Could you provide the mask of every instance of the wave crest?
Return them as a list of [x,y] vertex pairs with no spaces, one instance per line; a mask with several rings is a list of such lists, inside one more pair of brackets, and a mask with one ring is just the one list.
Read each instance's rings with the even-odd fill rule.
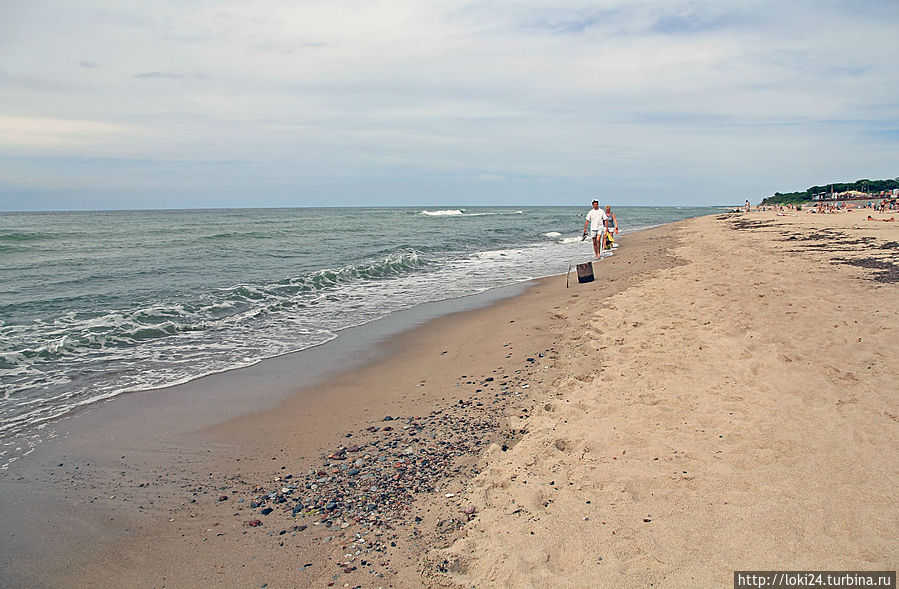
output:
[[26,242],[45,241],[54,240],[57,236],[49,233],[37,232],[12,232],[0,231],[0,243],[16,244]]
[[430,216],[458,216],[464,214],[464,209],[448,209],[446,210],[430,211],[424,210],[420,212],[421,215]]

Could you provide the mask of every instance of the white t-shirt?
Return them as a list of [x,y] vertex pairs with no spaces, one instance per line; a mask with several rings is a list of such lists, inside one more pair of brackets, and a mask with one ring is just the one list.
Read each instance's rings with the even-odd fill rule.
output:
[[590,222],[590,231],[600,231],[603,227],[603,222],[608,218],[603,208],[599,208],[597,209],[591,209],[585,218]]

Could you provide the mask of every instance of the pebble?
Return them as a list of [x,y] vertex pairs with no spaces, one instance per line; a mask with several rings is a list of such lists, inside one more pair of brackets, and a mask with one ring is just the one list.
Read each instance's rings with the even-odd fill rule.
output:
[[[384,558],[391,547],[396,547],[397,531],[414,518],[422,519],[410,511],[416,495],[439,492],[450,481],[477,475],[471,460],[460,464],[459,459],[476,457],[492,443],[502,444],[503,451],[508,450],[511,437],[526,433],[525,429],[505,430],[504,409],[520,402],[509,390],[529,387],[526,376],[502,375],[500,384],[507,392],[491,391],[485,399],[474,392],[478,382],[493,383],[496,377],[462,377],[464,383],[471,387],[472,397],[459,399],[442,408],[438,407],[423,416],[384,416],[380,422],[396,422],[401,425],[368,426],[352,433],[353,443],[322,454],[318,468],[308,468],[304,474],[285,474],[280,479],[292,483],[253,488],[249,506],[261,514],[289,518],[306,518],[311,527],[308,532],[318,535],[325,544],[334,538],[321,534],[326,530],[339,530],[344,543],[353,543],[358,556],[382,554],[374,558],[366,557],[369,566],[388,566]],[[437,534],[452,534],[475,516],[477,508],[470,504],[458,509],[464,515],[438,521]],[[305,530],[307,526],[288,526],[282,535]],[[262,520],[256,519],[245,523],[251,527],[262,526]],[[457,493],[443,493],[443,498],[452,499]],[[354,567],[344,560],[344,570]],[[372,574],[378,574],[374,568],[366,568]]]

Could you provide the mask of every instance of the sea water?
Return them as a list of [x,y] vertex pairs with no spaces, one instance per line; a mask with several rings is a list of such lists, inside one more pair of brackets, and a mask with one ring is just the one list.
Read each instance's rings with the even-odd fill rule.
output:
[[[5,467],[22,449],[17,439],[80,407],[127,392],[150,391],[325,343],[347,329],[429,301],[461,297],[513,282],[566,272],[569,265],[592,258],[591,242],[580,240],[587,207],[531,207],[523,208],[333,208],[22,213],[0,213],[0,467]],[[614,210],[624,233],[722,210],[709,207],[619,207]]]

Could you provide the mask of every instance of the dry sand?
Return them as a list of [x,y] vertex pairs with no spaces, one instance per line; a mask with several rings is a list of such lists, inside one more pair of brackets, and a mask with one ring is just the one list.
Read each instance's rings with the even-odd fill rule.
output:
[[[103,514],[115,512],[118,527],[98,523],[97,513],[79,515],[78,524],[93,531],[84,549],[30,560],[5,579],[26,579],[31,586],[154,587],[388,587],[641,587],[730,586],[734,569],[895,569],[899,518],[892,495],[899,462],[896,346],[899,311],[897,225],[865,220],[865,213],[779,216],[772,212],[700,218],[624,237],[616,255],[595,265],[599,281],[565,288],[564,276],[545,279],[521,295],[483,309],[446,316],[389,341],[386,356],[296,393],[278,406],[191,433],[197,446],[165,449],[141,458],[117,484],[115,498],[102,496],[117,472],[94,472],[86,494],[68,486],[65,503],[91,495]],[[429,489],[378,510],[378,526],[345,515],[323,520],[320,511],[292,515],[273,501],[274,513],[263,515],[249,503],[292,481],[309,481],[308,468],[341,478],[339,448],[399,459],[404,447],[390,448],[388,441],[405,430],[384,431],[384,415],[407,418],[415,452],[443,451],[447,464],[422,479]],[[133,510],[151,480],[155,503]]]
[[[782,216],[769,212],[744,215],[735,220],[707,217],[679,225],[675,254],[683,263],[604,301],[598,308],[580,304],[555,309],[562,377],[547,390],[527,424],[530,433],[506,454],[493,447],[484,458],[488,466],[466,487],[465,494],[480,507],[479,516],[450,548],[428,554],[433,582],[484,587],[730,587],[733,570],[793,569],[849,569],[894,570],[899,559],[895,489],[899,476],[899,404],[897,400],[899,284],[871,280],[878,272],[899,280],[896,224],[865,221],[864,213]],[[884,266],[874,271],[834,262],[840,258],[857,261],[874,258]]]

